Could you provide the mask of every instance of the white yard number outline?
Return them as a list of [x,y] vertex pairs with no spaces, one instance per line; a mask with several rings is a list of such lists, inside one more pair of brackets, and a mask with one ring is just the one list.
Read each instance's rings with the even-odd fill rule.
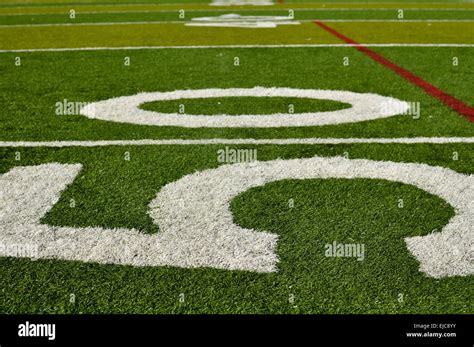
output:
[[445,200],[455,208],[456,214],[441,231],[422,236],[405,238],[407,249],[420,261],[420,270],[431,277],[464,276],[474,273],[474,266],[468,256],[472,254],[474,217],[474,175],[465,175],[446,168],[416,163],[400,163],[357,159],[312,157],[305,159],[277,160],[262,162],[226,165],[185,176],[163,187],[149,206],[149,213],[154,222],[160,226],[160,232],[153,235],[146,234],[134,229],[107,229],[96,227],[79,228],[75,227],[59,227],[40,224],[40,220],[58,200],[61,192],[72,182],[81,169],[81,164],[64,164],[52,163],[35,166],[17,167],[0,176],[0,241],[4,244],[39,244],[37,257],[101,263],[125,264],[136,266],[173,266],[189,268],[208,267],[220,269],[265,272],[277,271],[278,258],[275,252],[278,235],[244,228],[234,224],[229,204],[235,196],[251,188],[282,179],[349,178],[383,179],[413,185]]
[[[409,103],[395,98],[369,93],[359,93],[347,91],[307,89],[254,87],[254,88],[205,89],[195,90],[179,90],[168,92],[159,92],[141,93],[130,96],[124,96],[91,103],[81,109],[80,113],[86,117],[115,122],[145,125],[168,126],[173,126],[193,128],[231,128],[235,127],[242,128],[248,127],[255,128],[295,127],[318,126],[358,122],[389,117],[406,113],[410,107]],[[140,108],[142,104],[155,101],[212,98],[223,98],[225,97],[290,97],[329,100],[350,104],[352,107],[339,110],[323,112],[293,113],[278,113],[266,115],[229,115],[225,114],[213,115],[189,115],[177,113],[163,113],[144,110]]]

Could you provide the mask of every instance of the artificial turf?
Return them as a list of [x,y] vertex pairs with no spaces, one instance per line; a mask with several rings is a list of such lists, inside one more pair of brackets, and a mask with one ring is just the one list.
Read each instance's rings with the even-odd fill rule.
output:
[[[301,138],[305,137],[374,138],[474,136],[474,125],[456,112],[351,47],[158,49],[45,52],[0,52],[0,141],[14,141],[239,138]],[[278,234],[278,272],[272,273],[167,267],[138,267],[55,260],[36,260],[0,257],[0,313],[444,313],[473,313],[473,276],[432,279],[419,271],[419,263],[407,250],[403,238],[439,231],[456,212],[445,201],[413,186],[381,180],[353,179],[282,180],[249,190],[235,197],[230,204],[236,225]],[[210,8],[206,1],[182,0],[177,3],[157,4],[149,0],[73,0],[3,0],[0,5],[0,50],[164,45],[343,44],[340,40],[311,23],[266,29],[205,28],[185,27],[183,23],[25,27],[8,25],[69,22],[67,15],[72,6],[78,11],[77,22],[97,22],[157,20],[175,21],[178,9],[187,9],[187,20],[194,16],[219,15],[229,12],[265,15],[285,15],[293,7],[297,19],[377,19],[381,22],[329,23],[338,31],[361,43],[474,44],[472,22],[382,22],[395,17],[400,6],[405,10],[405,19],[472,19],[474,4],[457,1],[438,3],[427,1],[387,3],[365,2],[290,1],[259,9],[243,6]],[[80,115],[55,115],[57,101],[90,102],[144,92],[213,88],[251,88],[256,86],[343,90],[365,93],[370,92],[421,104],[421,118],[403,115],[372,121],[318,127],[222,129],[143,126],[88,119]],[[83,164],[82,170],[41,222],[54,226],[134,228],[148,234],[161,232],[148,215],[148,205],[163,186],[194,172],[218,167],[218,153],[225,145],[189,145],[131,146],[48,148],[0,147],[0,174],[15,167],[55,162]],[[420,163],[445,167],[467,175],[474,173],[474,144],[408,144],[268,145],[228,146],[258,150],[258,160],[305,158],[316,155]],[[373,50],[471,106],[474,57],[471,47],[373,47]],[[332,110],[347,105],[321,99],[249,98],[195,99],[147,103],[141,108],[175,113],[183,103],[187,114],[264,114],[287,111],[291,102],[297,112]],[[325,257],[325,245],[333,242],[365,244],[365,260]],[[130,57],[131,66],[124,66],[124,57]],[[126,13],[133,11],[169,11],[165,12]],[[345,57],[349,58],[349,66],[342,65]],[[19,56],[22,65],[14,65]],[[460,64],[453,65],[454,56]]]
[[[0,68],[4,77],[0,82],[2,108],[0,112],[0,140],[79,140],[169,138],[279,138],[302,137],[402,137],[425,136],[473,136],[474,125],[451,109],[351,47],[319,48],[270,49],[266,48],[157,50],[21,53],[22,65],[18,67],[14,65],[16,53],[3,53]],[[91,102],[143,92],[168,91],[183,89],[226,88],[242,87],[251,88],[255,86],[342,90],[391,96],[410,102],[420,102],[421,115],[419,120],[408,114],[373,121],[316,127],[223,129],[145,126],[88,119],[80,115],[55,115],[56,103],[65,100],[76,102]],[[454,96],[469,104],[474,102],[470,87],[474,58],[469,47],[389,47],[376,50],[395,62],[399,59],[441,89],[446,88]],[[237,107],[240,98],[230,98],[226,105]],[[456,67],[451,66],[454,54],[462,64]],[[343,66],[343,57],[349,57],[350,66]],[[124,66],[124,59],[130,57],[131,66]],[[234,66],[234,57],[239,57],[240,66]],[[410,62],[410,56],[424,57]],[[442,68],[443,74],[435,75],[435,71]],[[215,107],[216,114],[223,110]]]
[[[75,5],[88,6],[103,6],[101,5],[113,6],[122,4],[131,5],[139,5],[151,3],[154,5],[165,6],[170,5],[174,6],[200,4],[209,4],[209,0],[168,0],[165,2],[157,4],[155,0],[19,0],[15,1],[9,0],[2,0],[0,6],[5,7],[41,7]],[[294,6],[306,6],[310,5],[324,7],[361,7],[365,8],[380,7],[380,2],[377,0],[370,0],[362,2],[359,0],[342,0],[334,1],[329,3],[324,0],[286,0],[288,1],[275,3],[273,6],[286,6],[286,4],[291,4]],[[415,2],[412,0],[399,0],[401,1],[387,2],[383,3],[383,7],[389,7],[398,8],[402,3],[404,7],[421,7],[425,6],[432,7],[444,7],[449,6],[465,8],[473,5],[462,0],[446,0],[442,3],[431,0],[422,0]]]
[[[202,10],[186,10],[184,18],[180,18],[180,12],[176,10],[148,10],[137,10],[137,12],[130,11],[108,12],[102,11],[91,13],[87,12],[83,13],[78,11],[72,20],[68,9],[60,13],[51,14],[45,13],[28,15],[23,13],[18,15],[9,14],[0,16],[0,25],[41,24],[57,24],[100,23],[154,21],[188,22],[194,18],[205,17],[213,17],[228,13],[239,14],[243,16],[281,16],[286,17],[290,14],[287,9],[267,10],[247,9],[234,9],[219,13],[212,9]],[[347,11],[329,10],[295,9],[293,13],[295,21],[302,20],[340,20],[344,19],[353,20],[399,20],[397,9],[377,10],[364,10],[360,9]],[[474,10],[446,10],[440,11],[419,9],[421,10],[404,10],[404,20],[451,20],[455,21],[474,20]]]
[[[0,258],[1,289],[0,313],[83,313],[87,312],[202,313],[472,313],[472,277],[428,278],[418,270],[419,262],[408,253],[403,237],[426,234],[442,228],[453,215],[454,210],[441,199],[412,186],[380,180],[327,179],[323,180],[289,180],[276,182],[250,190],[236,197],[231,203],[235,223],[248,228],[277,233],[280,237],[277,252],[279,257],[278,272],[266,274],[208,269],[183,269],[171,267],[153,267],[143,268],[64,261]],[[133,227],[148,233],[160,232],[147,215],[148,204],[162,186],[196,170],[217,167],[217,152],[222,146],[162,146],[46,149],[2,149],[1,173],[19,165],[31,165],[50,162],[82,163],[83,170],[42,222],[54,225],[71,226]],[[351,158],[427,163],[447,167],[466,174],[472,173],[473,151],[470,144],[450,145],[409,145],[255,146],[260,160],[283,159],[299,157],[347,155]],[[333,241],[365,243],[365,260],[324,257],[324,245]],[[124,151],[130,151],[130,161],[124,160]],[[398,208],[398,199],[404,199],[404,208]],[[77,298],[73,305],[69,301],[71,293]],[[15,160],[17,150],[21,152],[21,161]],[[458,160],[453,160],[453,151],[459,154]],[[76,199],[75,207],[71,207],[70,199]],[[289,208],[290,198],[295,203]]]
[[351,105],[330,100],[310,99],[305,98],[273,97],[266,98],[258,97],[239,97],[237,102],[230,97],[225,98],[187,99],[149,102],[141,105],[141,109],[158,112],[167,113],[178,113],[200,115],[212,115],[221,114],[234,115],[257,114],[290,113],[295,113],[322,112],[338,110],[350,107]]
[[[182,23],[139,23],[109,25],[105,23],[101,24],[61,26],[14,26],[8,25],[0,28],[0,50],[42,49],[51,48],[98,47],[184,46],[199,45],[267,45],[298,44],[341,44],[342,42],[311,22],[305,22],[298,25],[277,26],[271,30],[266,30],[251,28],[229,28],[195,27],[186,26]],[[338,30],[362,43],[400,43],[423,44],[470,44],[474,43],[474,37],[470,34],[474,27],[474,22],[386,22],[382,20],[378,22],[368,22],[330,23]],[[373,32],[378,32],[374,37]]]

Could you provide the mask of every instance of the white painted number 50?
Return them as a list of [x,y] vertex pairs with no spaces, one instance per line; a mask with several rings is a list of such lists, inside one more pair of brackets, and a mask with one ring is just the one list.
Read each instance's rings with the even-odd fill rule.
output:
[[305,159],[282,160],[226,165],[185,176],[163,187],[149,206],[149,214],[160,227],[160,232],[151,236],[134,229],[119,229],[60,227],[41,224],[40,220],[58,200],[61,192],[74,180],[81,168],[81,164],[62,164],[54,163],[35,166],[17,167],[0,176],[0,241],[4,244],[39,244],[37,257],[101,263],[127,264],[137,266],[173,266],[189,268],[206,267],[231,270],[235,269],[262,272],[277,271],[278,258],[275,252],[278,235],[244,228],[234,224],[229,204],[235,196],[253,187],[261,186],[273,181],[286,179],[341,178],[383,179],[413,185],[444,199],[455,208],[456,214],[440,232],[405,239],[408,250],[420,261],[420,270],[432,277],[463,276],[474,273],[473,265],[469,258],[473,242],[474,210],[474,176],[461,174],[445,168],[423,164],[386,162],[357,159],[351,160],[340,157],[330,158],[314,157]]

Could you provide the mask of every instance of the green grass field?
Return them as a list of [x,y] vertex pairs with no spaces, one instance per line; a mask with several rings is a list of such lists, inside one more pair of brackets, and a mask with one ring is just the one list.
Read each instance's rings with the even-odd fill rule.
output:
[[[10,173],[15,168],[54,163],[83,165],[80,172],[41,218],[41,225],[75,228],[135,229],[146,235],[159,235],[164,229],[151,217],[149,203],[173,182],[232,163],[218,161],[218,153],[225,148],[257,150],[259,162],[319,156],[401,163],[422,163],[451,170],[472,181],[474,173],[474,125],[472,119],[447,102],[354,47],[314,23],[320,21],[465,105],[465,113],[474,112],[474,2],[399,1],[390,3],[360,2],[287,1],[267,6],[211,6],[204,0],[157,1],[107,0],[0,0],[0,178],[3,186],[0,213],[0,246],[7,245],[27,223],[25,219],[11,220]],[[354,177],[350,178],[278,179],[238,192],[228,203],[233,223],[243,228],[278,235],[276,272],[265,272],[198,266],[134,266],[113,258],[107,264],[91,261],[0,254],[0,313],[377,313],[432,313],[437,314],[474,313],[472,249],[465,244],[454,245],[453,251],[469,249],[459,259],[469,259],[463,273],[434,277],[422,271],[419,258],[407,249],[405,238],[439,233],[459,211],[444,199],[411,183]],[[325,90],[375,94],[419,105],[420,115],[402,114],[378,119],[317,126],[228,127],[191,127],[148,125],[94,119],[81,113],[57,114],[57,102],[90,103],[147,92],[257,87]],[[183,98],[141,103],[140,110],[193,117],[256,116],[292,113],[337,112],[350,110],[351,104],[334,100],[284,96],[253,97],[236,95],[231,97]],[[195,18],[237,14],[244,16],[286,16],[293,9],[295,25],[279,25],[273,28],[188,26]],[[365,259],[327,257],[324,246],[333,242],[365,245]],[[460,196],[473,209],[469,185]],[[436,185],[450,192],[449,182],[440,180]],[[311,140],[326,140],[328,144],[299,144]],[[78,12],[74,20],[68,16],[73,7]],[[116,106],[115,114],[129,112]],[[404,9],[404,18],[397,18],[399,9]],[[36,181],[22,182],[25,189]],[[464,221],[473,230],[472,218]],[[48,245],[38,244],[40,254]],[[176,225],[182,211],[176,211]],[[187,15],[179,19],[181,8]],[[106,144],[107,140],[125,143]],[[142,144],[151,139],[156,144]],[[373,143],[353,143],[368,140]]]

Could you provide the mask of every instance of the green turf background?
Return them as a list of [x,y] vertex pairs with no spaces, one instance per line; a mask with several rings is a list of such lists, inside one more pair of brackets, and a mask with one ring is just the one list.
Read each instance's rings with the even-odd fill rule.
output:
[[[0,81],[0,136],[0,140],[81,140],[167,138],[236,138],[339,137],[401,137],[424,136],[474,136],[474,125],[435,99],[352,48],[314,48],[260,49],[207,49],[74,52],[23,53],[21,67],[14,66],[15,54],[3,54],[0,63],[0,71],[4,77]],[[64,101],[90,102],[148,91],[167,91],[181,89],[249,87],[255,86],[326,89],[371,92],[394,97],[411,102],[421,102],[421,119],[403,115],[367,122],[316,127],[255,129],[222,129],[143,126],[87,119],[83,116],[56,116],[55,103]],[[474,104],[471,85],[474,58],[470,48],[404,48],[376,48],[378,52],[395,62],[410,69],[468,104]],[[452,56],[458,56],[460,66],[452,66]],[[126,55],[131,58],[131,67],[123,66]],[[240,67],[233,66],[235,56],[240,57]],[[342,61],[347,56],[350,60],[350,66],[343,66]],[[238,103],[238,97],[227,101]]]
[[[442,136],[474,136],[474,125],[423,92],[351,48],[137,50],[81,52],[0,53],[0,141],[194,138],[385,137]],[[433,279],[418,272],[418,262],[408,253],[402,238],[440,230],[455,213],[444,201],[412,186],[378,180],[328,180],[280,181],[244,192],[230,203],[237,225],[278,233],[279,272],[270,274],[204,269],[183,269],[168,267],[144,268],[51,260],[0,258],[0,313],[474,313],[473,276]],[[81,116],[58,116],[54,114],[56,101],[94,101],[146,91],[166,91],[178,89],[249,87],[253,86],[336,89],[377,93],[421,103],[421,120],[405,116],[360,123],[320,127],[259,129],[192,129],[130,125],[88,119]],[[115,146],[95,148],[0,148],[0,173],[17,166],[54,162],[83,164],[83,170],[42,222],[54,225],[138,228],[145,233],[160,232],[147,215],[148,205],[162,186],[194,171],[217,167],[217,151],[225,146]],[[0,27],[0,49],[98,46],[335,43],[342,42],[311,23],[271,30],[194,28],[172,23],[153,25],[83,26],[65,27]],[[190,11],[208,9],[205,1],[179,0],[180,5],[146,0],[119,0],[114,4],[138,4],[134,6],[111,6],[110,0],[0,0],[0,14],[31,13],[27,15],[0,15],[0,25],[66,22],[65,14],[72,5],[78,10],[77,21],[106,21],[175,20],[177,9],[186,8],[188,18],[211,13]],[[326,145],[244,146],[258,149],[258,160],[345,155],[354,158],[426,163],[446,167],[465,174],[473,174],[474,146],[470,144],[360,145]],[[373,48],[381,54],[470,105],[474,105],[472,89],[474,57],[471,48],[404,48]],[[474,43],[471,23],[330,23],[332,27],[361,43]],[[398,7],[473,8],[474,4],[448,0],[442,4],[421,0],[421,4],[398,3],[382,5],[390,11],[368,11],[382,4],[332,3],[328,7],[352,7],[355,11],[296,11],[296,18],[392,19]],[[325,243],[365,243],[366,260],[324,258]],[[256,113],[265,113],[284,104],[229,98],[220,101],[227,111],[253,108]],[[472,11],[406,11],[406,19],[472,19]],[[257,11],[252,7],[237,7],[231,11],[249,14],[284,14],[287,8],[319,7],[302,0]],[[222,113],[212,99],[186,104],[197,112]],[[81,11],[120,11],[133,10],[170,10],[160,13],[81,14]],[[302,104],[319,110],[325,103],[318,101]],[[350,67],[342,67],[342,58],[350,57]],[[131,57],[131,67],[122,65],[125,56]],[[23,60],[20,68],[13,65],[17,55]],[[233,67],[234,56],[240,57],[241,66]],[[452,66],[452,57],[459,57],[459,67]],[[175,110],[176,102],[159,106]],[[132,161],[124,161],[124,152],[130,152]],[[68,206],[71,198],[76,201],[76,208]],[[401,197],[406,207],[397,208]],[[294,199],[294,207],[289,209],[288,200]],[[453,160],[453,152],[459,153],[459,160]],[[180,303],[180,293],[185,295],[185,303]],[[75,294],[76,302],[70,303],[70,295]]]
[[[293,113],[302,113],[318,111],[322,112],[338,110],[350,107],[350,104],[341,103],[336,101],[315,99],[273,97],[269,98],[253,97],[239,97],[237,101],[231,98],[182,99],[178,100],[158,101],[142,104],[141,109],[165,113],[181,113],[195,115],[201,114],[206,115],[226,114],[231,115],[260,114],[285,113],[289,113],[292,106]],[[184,107],[184,112],[179,111],[181,107]]]
[[[288,10],[284,9],[275,10],[269,9],[232,9],[216,11],[208,8],[207,11],[203,10],[186,10],[185,18],[180,20],[178,10],[169,10],[165,12],[158,10],[154,12],[92,13],[82,13],[78,10],[74,19],[69,19],[69,11],[66,10],[61,13],[56,14],[16,15],[0,15],[0,25],[38,24],[57,23],[67,23],[71,24],[78,23],[123,22],[156,21],[166,21],[185,22],[189,21],[193,18],[206,17],[214,17],[230,13],[245,16],[288,16]],[[391,9],[383,11],[377,10],[353,10],[349,11],[307,10],[302,10],[294,9],[294,20],[360,19],[398,20],[398,14],[397,9]],[[454,10],[450,11],[446,10],[441,11],[433,10],[404,10],[404,20],[474,20],[474,10],[463,10],[465,11]]]
[[[186,46],[199,45],[258,45],[281,44],[343,44],[343,42],[319,27],[310,21],[295,25],[278,26],[272,29],[250,28],[230,28],[196,27],[186,26],[182,23],[151,23],[115,24],[56,26],[35,26],[31,27],[6,25],[0,28],[0,49],[5,50],[59,48],[94,47]],[[345,22],[329,23],[330,26],[361,43],[395,43],[428,44],[474,44],[474,37],[470,34],[474,29],[474,22],[380,22]]]
[[[97,4],[118,3],[129,4],[152,3],[164,4],[195,3],[211,3],[211,0],[159,0],[161,1],[153,0],[71,0],[18,0],[14,1],[10,0],[1,0],[0,5],[5,6],[35,5],[49,5],[72,4]],[[284,2],[293,3],[291,2],[300,3],[328,3],[328,0],[287,0]],[[361,0],[338,0],[336,1],[331,1],[331,3],[361,3]],[[461,4],[466,1],[460,0],[445,0],[444,3],[449,4]],[[416,0],[417,3],[437,4],[439,2],[431,0]],[[413,0],[398,0],[397,3],[413,3]],[[379,0],[369,0],[362,3],[377,3]]]

